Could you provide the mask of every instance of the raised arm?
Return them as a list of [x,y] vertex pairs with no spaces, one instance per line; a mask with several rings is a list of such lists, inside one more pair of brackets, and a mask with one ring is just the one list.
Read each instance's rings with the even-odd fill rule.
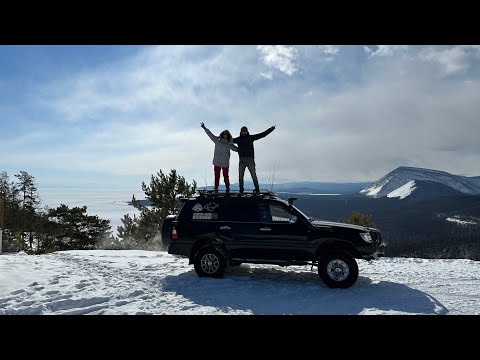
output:
[[230,145],[229,145],[231,150],[237,152],[238,152],[238,147],[232,143],[230,143]]
[[203,122],[201,122],[201,126],[213,142],[216,143],[218,139],[217,135],[216,137],[208,128],[207,129]]
[[250,136],[253,138],[253,140],[257,140],[262,138],[266,136],[272,132],[275,129],[276,125],[273,126],[263,132],[256,134]]

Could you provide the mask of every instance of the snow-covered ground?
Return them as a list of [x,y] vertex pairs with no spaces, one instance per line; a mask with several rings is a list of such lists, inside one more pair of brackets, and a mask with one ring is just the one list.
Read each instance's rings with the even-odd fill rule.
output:
[[244,265],[227,269],[222,279],[200,278],[186,259],[174,257],[165,252],[92,250],[88,251],[66,251],[44,255],[0,254],[0,314],[258,314],[474,314],[480,314],[480,262],[468,260],[434,260],[407,258],[385,258],[370,262],[358,260],[360,275],[356,283],[348,289],[331,289],[322,283],[315,269],[305,266],[283,267],[268,265]]

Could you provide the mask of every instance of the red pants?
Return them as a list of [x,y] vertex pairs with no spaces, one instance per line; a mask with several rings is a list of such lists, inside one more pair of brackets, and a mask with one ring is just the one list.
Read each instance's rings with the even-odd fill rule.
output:
[[230,168],[226,167],[214,166],[215,182],[215,188],[217,188],[219,187],[220,175],[220,170],[222,169],[225,186],[228,190],[229,188],[229,177],[228,173]]

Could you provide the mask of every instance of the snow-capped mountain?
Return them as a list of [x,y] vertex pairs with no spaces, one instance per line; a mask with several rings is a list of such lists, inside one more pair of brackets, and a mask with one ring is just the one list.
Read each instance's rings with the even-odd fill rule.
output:
[[441,183],[428,180],[410,180],[409,182],[397,189],[386,195],[390,198],[406,199],[415,201],[431,199],[436,199],[440,197],[449,196],[460,196],[465,194],[451,187],[445,185]]
[[398,188],[387,194],[387,197],[391,198],[398,197],[399,199],[403,199],[411,194],[417,187],[415,183],[415,180],[411,180],[404,185]]
[[452,195],[458,192],[466,194],[480,194],[480,177],[470,177],[455,175],[443,171],[411,167],[399,167],[381,178],[359,192],[364,195],[377,198],[382,197],[396,197],[403,199],[411,194],[419,191],[419,184],[423,183],[423,187],[432,190],[432,183],[437,183],[442,185],[442,192],[445,196],[449,191],[444,188],[445,186],[453,190]]

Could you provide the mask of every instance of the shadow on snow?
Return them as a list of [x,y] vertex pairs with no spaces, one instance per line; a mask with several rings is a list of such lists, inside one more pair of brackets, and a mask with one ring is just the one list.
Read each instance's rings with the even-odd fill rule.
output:
[[299,315],[322,314],[347,315],[365,313],[373,313],[394,314],[398,313],[409,314],[448,314],[448,309],[435,299],[427,294],[402,284],[385,281],[374,283],[367,277],[360,276],[355,284],[347,289],[331,289],[322,282],[316,272],[294,272],[282,269],[252,268],[245,264],[234,268],[229,268],[222,279],[200,278],[193,270],[176,276],[166,276],[163,282],[163,291],[170,291],[183,296],[200,305],[218,308],[226,312],[234,310],[241,310],[257,314],[294,314]]

